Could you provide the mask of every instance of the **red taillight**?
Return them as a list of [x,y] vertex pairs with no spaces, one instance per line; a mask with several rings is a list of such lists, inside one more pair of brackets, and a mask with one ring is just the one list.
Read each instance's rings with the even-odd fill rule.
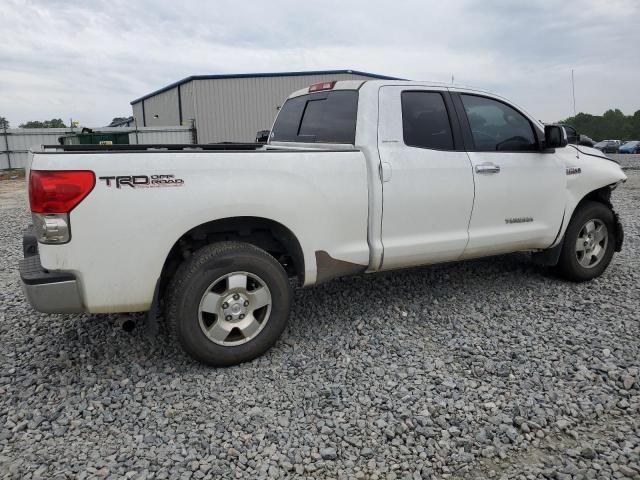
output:
[[336,81],[331,81],[327,82],[323,82],[311,85],[309,88],[309,93],[333,89],[336,83]]
[[95,174],[91,171],[53,171],[31,170],[29,181],[29,198],[32,213],[68,213],[74,208],[91,192],[95,185]]

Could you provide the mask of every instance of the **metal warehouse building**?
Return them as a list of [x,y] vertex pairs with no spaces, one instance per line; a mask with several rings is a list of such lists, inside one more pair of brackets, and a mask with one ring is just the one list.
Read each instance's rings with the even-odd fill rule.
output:
[[278,109],[292,92],[315,83],[332,80],[373,79],[395,79],[386,76],[350,70],[223,75],[207,75],[191,76],[137,99],[131,102],[134,117],[138,127],[149,126],[171,126],[195,124],[198,143],[208,143],[228,141],[235,142],[253,142],[257,131],[270,129]]

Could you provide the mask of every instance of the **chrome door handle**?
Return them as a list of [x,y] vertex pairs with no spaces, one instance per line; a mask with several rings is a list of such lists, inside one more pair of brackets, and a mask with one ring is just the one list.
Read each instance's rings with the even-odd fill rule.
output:
[[489,162],[490,163],[486,163],[480,164],[475,166],[475,172],[481,174],[490,174],[499,173],[500,171],[500,166]]

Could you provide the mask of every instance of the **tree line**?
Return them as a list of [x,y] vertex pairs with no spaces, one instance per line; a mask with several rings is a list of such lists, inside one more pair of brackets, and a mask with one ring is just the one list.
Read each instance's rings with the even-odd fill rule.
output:
[[[66,126],[62,119],[58,118],[59,119],[55,119],[40,121],[29,121],[19,125],[18,128],[66,128]],[[4,117],[0,116],[0,129],[6,129],[10,128],[9,121]]]
[[559,122],[573,126],[579,134],[585,135],[596,141],[607,139],[618,139],[623,141],[630,140],[640,140],[640,110],[636,111],[633,115],[626,116],[620,109],[609,109],[601,116],[582,113],[578,113],[576,116],[568,118]]
[[[18,128],[65,128],[67,127],[62,119],[58,118],[59,119],[55,119],[40,121],[30,121],[20,124]],[[9,121],[4,117],[0,116],[0,129],[4,128],[9,129],[10,127]],[[110,124],[118,123],[126,120],[130,117],[114,117]],[[76,126],[76,122],[74,122],[74,126]]]

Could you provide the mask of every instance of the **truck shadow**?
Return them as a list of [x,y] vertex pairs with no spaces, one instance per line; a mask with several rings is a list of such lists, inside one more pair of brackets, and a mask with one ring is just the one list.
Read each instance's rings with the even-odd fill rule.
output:
[[[292,336],[313,327],[314,323],[321,322],[324,329],[352,323],[355,315],[359,317],[400,313],[419,312],[427,318],[430,305],[438,304],[441,308],[449,305],[454,313],[462,298],[466,305],[482,305],[490,295],[498,295],[506,288],[527,290],[538,287],[540,283],[552,283],[567,284],[549,269],[532,263],[528,254],[517,253],[461,262],[443,264],[343,278],[331,281],[311,289],[297,289],[291,323]],[[349,304],[352,313],[345,315],[345,303]]]
[[[503,288],[528,290],[537,286],[540,282],[558,282],[548,270],[532,264],[524,254],[512,254],[490,258],[338,279],[309,289],[295,288],[293,307],[289,325],[282,338],[266,356],[286,354],[292,345],[311,342],[318,343],[324,337],[351,335],[355,323],[368,321],[374,318],[384,323],[390,322],[392,328],[403,328],[402,322],[420,320],[428,329],[430,321],[435,328],[442,319],[430,319],[429,312],[435,304],[455,316],[462,298],[467,308],[476,308],[487,302],[487,295],[499,295]],[[167,336],[163,319],[159,318],[159,333],[150,336],[143,324],[144,314],[133,314],[139,325],[131,332],[125,332],[117,324],[119,315],[85,315],[73,317],[57,317],[36,334],[44,337],[42,342],[58,345],[55,355],[48,364],[51,373],[64,372],[64,377],[82,376],[97,369],[117,369],[124,378],[130,368],[157,370],[163,368],[177,372],[210,370],[189,359]],[[258,368],[263,359],[259,360],[235,368]],[[43,354],[54,353],[50,349]]]

